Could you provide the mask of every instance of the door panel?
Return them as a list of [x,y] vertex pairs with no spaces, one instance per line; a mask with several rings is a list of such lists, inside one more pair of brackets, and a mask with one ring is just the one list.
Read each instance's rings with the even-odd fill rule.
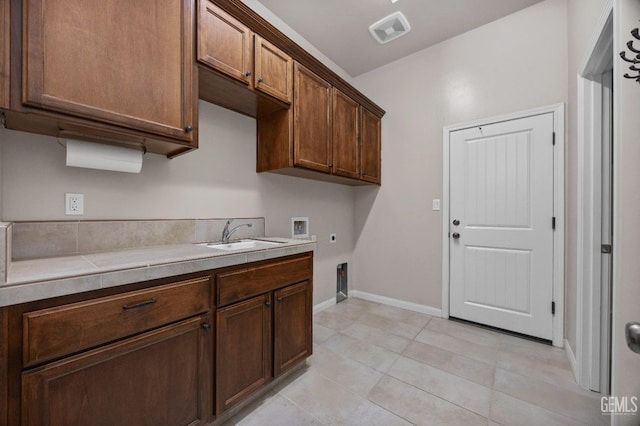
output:
[[360,164],[361,174],[360,179],[372,183],[381,184],[381,119],[363,107],[360,107],[361,111],[361,145]]
[[312,287],[309,280],[275,291],[274,296],[275,300],[274,319],[274,376],[277,376],[306,358],[312,353]]
[[203,424],[208,420],[211,395],[211,370],[207,367],[212,357],[210,341],[211,333],[203,328],[204,324],[210,322],[210,316],[203,316],[188,320],[97,349],[58,361],[24,373],[22,377],[22,425],[29,425],[192,425]]
[[255,88],[285,102],[290,103],[292,99],[293,83],[292,85],[293,63],[292,58],[273,45],[255,34],[254,50],[255,54]]
[[216,414],[220,414],[227,409],[243,400],[271,379],[271,293],[255,297],[251,299],[231,305],[217,311],[216,358]]
[[30,0],[23,2],[24,25],[22,100],[26,105],[69,114],[189,141],[194,138],[191,130],[194,126],[194,100],[192,42],[193,19],[191,1],[164,0],[152,2],[152,10],[147,2],[115,1]]
[[347,96],[337,89],[333,87],[333,115],[332,158],[333,166],[332,173],[337,175],[354,178],[359,178],[360,172],[359,116],[359,104]]
[[295,62],[294,70],[294,165],[330,173],[331,137],[331,85],[299,64]]
[[251,62],[251,34],[250,29],[216,6],[209,0],[199,0],[198,25],[198,60],[249,86],[251,80],[249,72],[254,68]]
[[553,213],[553,114],[546,114],[457,131],[451,134],[450,160],[451,221],[460,220],[459,225],[450,224],[450,231],[453,237],[450,242],[450,315],[456,317],[546,339],[552,339],[553,239],[552,219]]

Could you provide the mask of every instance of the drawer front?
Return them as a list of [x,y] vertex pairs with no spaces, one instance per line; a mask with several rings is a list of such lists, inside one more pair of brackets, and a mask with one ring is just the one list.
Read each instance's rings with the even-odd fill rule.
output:
[[148,330],[202,313],[209,311],[211,298],[210,276],[160,286],[147,289],[30,312],[23,314],[23,341],[24,345],[23,362],[26,367]]
[[257,266],[249,267],[216,274],[217,302],[219,307],[295,283],[312,279],[312,258],[310,254],[302,257],[282,259]]

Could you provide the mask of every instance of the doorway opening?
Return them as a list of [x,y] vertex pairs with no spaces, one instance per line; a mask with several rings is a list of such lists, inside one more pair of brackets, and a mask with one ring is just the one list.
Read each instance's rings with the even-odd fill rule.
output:
[[577,379],[581,387],[609,395],[611,387],[611,340],[612,290],[613,240],[613,103],[613,13],[610,7],[608,15],[604,15],[596,37],[578,76],[578,202],[577,233],[576,372]]

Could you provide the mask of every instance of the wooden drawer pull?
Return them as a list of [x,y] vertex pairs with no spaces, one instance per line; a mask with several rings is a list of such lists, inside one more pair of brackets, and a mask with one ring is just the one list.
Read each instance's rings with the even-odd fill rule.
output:
[[123,308],[125,310],[134,309],[149,305],[156,303],[156,298],[152,298],[152,299],[129,305],[124,305]]

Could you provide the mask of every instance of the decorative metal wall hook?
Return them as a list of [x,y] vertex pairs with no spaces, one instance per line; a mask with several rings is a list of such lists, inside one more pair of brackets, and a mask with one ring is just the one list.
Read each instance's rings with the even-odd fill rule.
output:
[[[640,49],[634,47],[634,40],[631,40],[626,43],[626,45],[629,51],[636,56],[629,58],[626,51],[619,52],[621,59],[628,63],[633,64],[629,66],[629,70],[636,73],[634,76],[628,73],[623,74],[625,78],[632,79],[639,83],[640,83],[640,68],[636,65],[640,63]],[[640,40],[640,28],[636,28],[631,31],[631,35],[637,40]]]

